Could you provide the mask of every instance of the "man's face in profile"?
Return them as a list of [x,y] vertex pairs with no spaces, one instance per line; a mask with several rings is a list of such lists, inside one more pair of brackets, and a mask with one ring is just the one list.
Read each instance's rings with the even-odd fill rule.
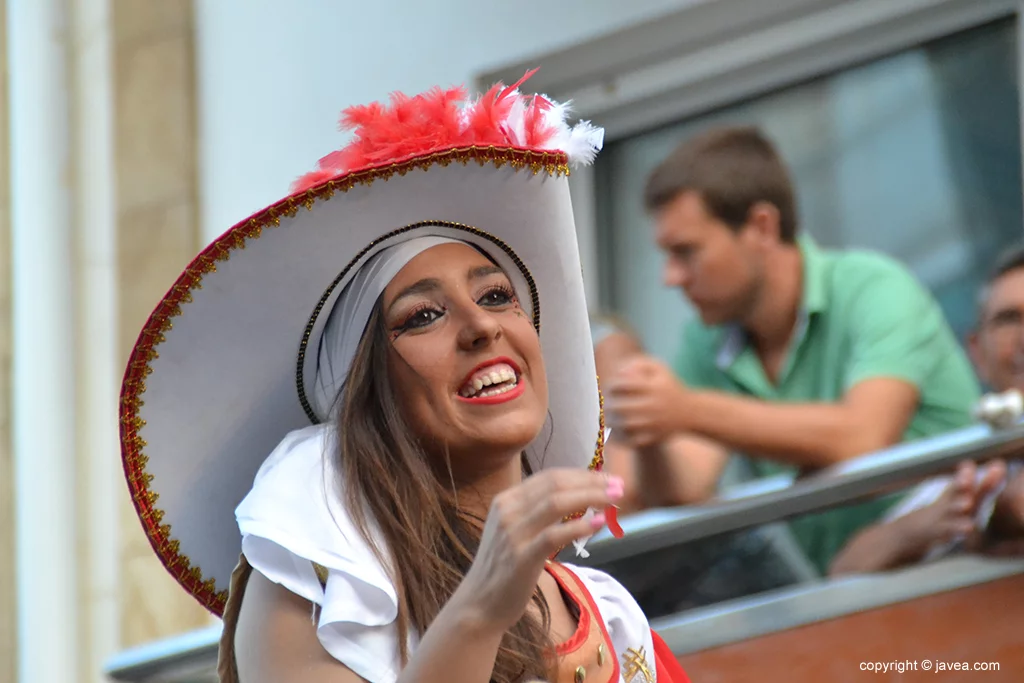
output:
[[681,290],[697,310],[706,325],[715,325],[740,321],[748,312],[756,296],[761,277],[762,266],[755,246],[750,244],[748,228],[734,230],[711,214],[699,194],[689,191],[682,193],[658,212],[655,218],[656,242],[666,257],[663,275],[664,284]]

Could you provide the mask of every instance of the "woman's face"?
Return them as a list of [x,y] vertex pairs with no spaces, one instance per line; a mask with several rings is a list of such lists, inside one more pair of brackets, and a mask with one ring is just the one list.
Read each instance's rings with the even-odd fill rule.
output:
[[548,400],[546,379],[539,339],[533,324],[520,305],[505,273],[478,251],[464,244],[444,244],[424,251],[407,264],[385,289],[382,301],[385,321],[392,347],[390,373],[405,418],[426,449],[435,454],[447,451],[455,459],[517,454],[538,435],[546,419]]

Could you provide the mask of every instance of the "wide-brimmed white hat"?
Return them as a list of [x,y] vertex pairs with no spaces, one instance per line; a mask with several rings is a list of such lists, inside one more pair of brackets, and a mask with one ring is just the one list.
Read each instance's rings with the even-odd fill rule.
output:
[[235,225],[199,254],[170,288],[148,319],[133,349],[123,382],[120,409],[123,465],[134,504],[153,547],[171,574],[200,602],[219,616],[242,543],[233,511],[249,490],[260,465],[289,432],[330,418],[311,396],[324,326],[339,295],[366,261],[387,247],[424,235],[454,238],[478,246],[504,268],[538,330],[548,375],[550,420],[527,454],[535,470],[553,466],[601,467],[604,429],[567,176],[572,163],[590,163],[602,144],[602,132],[585,122],[569,127],[564,106],[520,91],[498,85],[468,104],[463,89],[433,90],[418,96],[393,95],[391,102],[347,109],[342,123],[355,131],[352,144],[321,159],[316,171],[299,180],[289,196]]

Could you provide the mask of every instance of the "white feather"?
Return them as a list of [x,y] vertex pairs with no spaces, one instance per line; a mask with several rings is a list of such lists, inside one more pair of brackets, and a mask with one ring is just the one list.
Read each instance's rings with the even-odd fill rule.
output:
[[570,107],[569,103],[558,103],[552,101],[552,106],[543,112],[542,116],[545,126],[553,128],[556,132],[554,137],[550,144],[551,148],[561,150],[564,143],[568,138],[570,132],[570,128],[567,121]]
[[570,163],[575,166],[588,166],[593,163],[598,153],[603,148],[604,134],[604,129],[594,126],[588,121],[583,121],[576,124],[572,129],[567,141],[561,148],[567,155]]
[[[545,126],[553,128],[555,133],[545,148],[565,153],[570,164],[575,167],[589,165],[593,163],[604,143],[604,130],[586,121],[577,122],[575,126],[569,126],[568,119],[571,108],[571,102],[559,103],[542,96],[550,102],[551,106],[542,113]],[[507,116],[501,125],[512,145],[524,145],[526,141],[525,118],[527,103],[532,96],[525,96],[516,91],[513,96],[514,100]],[[465,107],[460,113],[460,124],[464,131],[468,126],[468,112],[470,107]]]
[[506,133],[510,138],[513,145],[521,145],[525,144],[526,133],[525,128],[525,98],[517,95],[510,110],[508,116],[505,122]]
[[469,121],[470,107],[464,107],[459,110],[458,117],[459,115],[459,120],[460,132],[464,132],[468,129],[469,125]]
[[552,148],[560,150],[566,154],[572,166],[586,166],[592,164],[603,145],[604,137],[604,130],[593,125],[588,121],[582,121],[571,127],[568,123],[568,116],[571,110],[571,102],[558,103],[552,102],[553,106],[548,110],[544,112],[545,123],[556,130],[556,134],[550,144]]

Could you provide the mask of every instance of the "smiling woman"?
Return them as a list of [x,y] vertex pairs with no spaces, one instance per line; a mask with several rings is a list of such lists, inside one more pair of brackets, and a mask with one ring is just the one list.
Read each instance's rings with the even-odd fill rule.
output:
[[[471,473],[474,480],[496,466],[518,470],[521,466],[519,452],[535,438],[545,423],[548,403],[547,381],[539,337],[532,323],[524,315],[508,276],[480,251],[462,242],[423,238],[405,243],[414,249],[429,246],[406,264],[384,290],[378,305],[383,313],[368,347],[387,348],[387,338],[393,352],[389,354],[386,371],[399,391],[395,392],[400,412],[417,429],[420,442],[427,445],[434,462],[443,463],[455,473]],[[495,454],[496,463],[480,462]]]
[[549,561],[562,547],[581,542],[604,525],[604,510],[622,497],[622,480],[602,474],[604,427],[566,175],[571,164],[590,163],[602,143],[601,131],[585,123],[568,126],[565,106],[500,85],[467,105],[462,89],[440,90],[348,110],[342,120],[355,131],[354,143],[321,159],[318,169],[298,182],[292,195],[235,226],[198,256],[155,310],[132,353],[122,392],[122,443],[129,486],[153,547],[180,584],[225,621],[219,663],[221,681],[510,683],[541,678],[554,683],[687,680],[626,589],[602,572]]

